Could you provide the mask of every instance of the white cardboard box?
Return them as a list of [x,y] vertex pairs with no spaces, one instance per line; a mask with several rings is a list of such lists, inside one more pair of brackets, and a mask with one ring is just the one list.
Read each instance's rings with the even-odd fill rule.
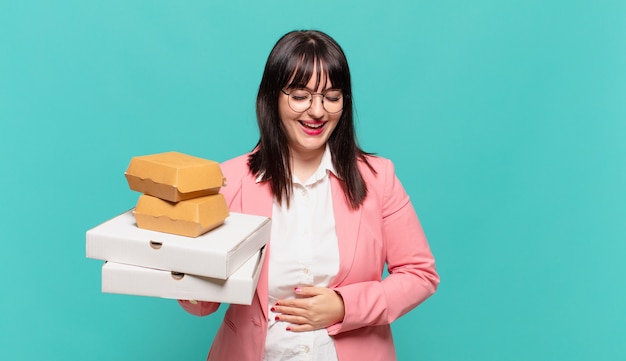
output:
[[270,234],[271,220],[266,217],[231,212],[222,225],[201,236],[194,238],[137,228],[132,210],[130,210],[86,232],[86,256],[91,258],[137,266],[223,279],[227,279],[252,256],[268,242]]
[[255,291],[264,257],[264,249],[261,249],[226,280],[192,275],[110,262],[105,262],[102,268],[102,292],[166,298],[217,302],[250,305]]

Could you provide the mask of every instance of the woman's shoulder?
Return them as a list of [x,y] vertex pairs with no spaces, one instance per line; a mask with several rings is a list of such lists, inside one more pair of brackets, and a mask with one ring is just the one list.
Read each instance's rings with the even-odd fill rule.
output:
[[220,163],[220,167],[223,169],[227,168],[228,169],[238,169],[243,167],[247,167],[247,162],[249,157],[249,153],[246,153],[227,160]]
[[220,163],[220,167],[223,174],[227,182],[239,181],[244,177],[250,174],[248,163],[249,153],[243,154]]
[[358,163],[359,169],[363,177],[368,178],[373,177],[377,177],[381,174],[384,175],[389,172],[393,173],[394,171],[393,162],[389,159],[378,155],[370,154],[366,154],[360,158]]
[[360,171],[364,180],[367,185],[369,199],[378,200],[384,204],[386,214],[392,213],[404,206],[409,202],[409,198],[402,184],[396,175],[394,163],[390,159],[379,156],[371,155],[367,155],[360,163]]

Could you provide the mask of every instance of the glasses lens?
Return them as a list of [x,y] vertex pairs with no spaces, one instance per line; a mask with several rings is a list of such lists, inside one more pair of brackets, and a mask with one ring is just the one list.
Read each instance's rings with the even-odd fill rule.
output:
[[310,106],[312,97],[311,93],[306,90],[300,89],[295,89],[290,92],[289,97],[289,104],[292,109],[297,112],[303,112],[307,110]]
[[325,110],[330,113],[336,113],[342,110],[343,106],[343,99],[342,92],[337,90],[327,91],[324,95],[323,103]]

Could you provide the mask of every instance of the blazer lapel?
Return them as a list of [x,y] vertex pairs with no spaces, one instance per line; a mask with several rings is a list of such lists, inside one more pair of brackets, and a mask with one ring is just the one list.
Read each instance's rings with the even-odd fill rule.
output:
[[361,220],[361,208],[353,209],[347,201],[339,179],[331,173],[331,186],[333,201],[333,206],[335,221],[335,227],[337,235],[340,259],[340,265],[338,273],[329,286],[332,287],[338,286],[343,281],[350,271],[354,258],[359,228]]

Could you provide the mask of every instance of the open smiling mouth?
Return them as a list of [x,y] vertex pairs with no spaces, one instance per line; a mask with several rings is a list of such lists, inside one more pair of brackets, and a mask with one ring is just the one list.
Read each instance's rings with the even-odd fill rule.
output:
[[307,128],[312,129],[319,129],[323,127],[326,123],[327,122],[314,123],[310,123],[302,121],[299,121],[300,124]]

